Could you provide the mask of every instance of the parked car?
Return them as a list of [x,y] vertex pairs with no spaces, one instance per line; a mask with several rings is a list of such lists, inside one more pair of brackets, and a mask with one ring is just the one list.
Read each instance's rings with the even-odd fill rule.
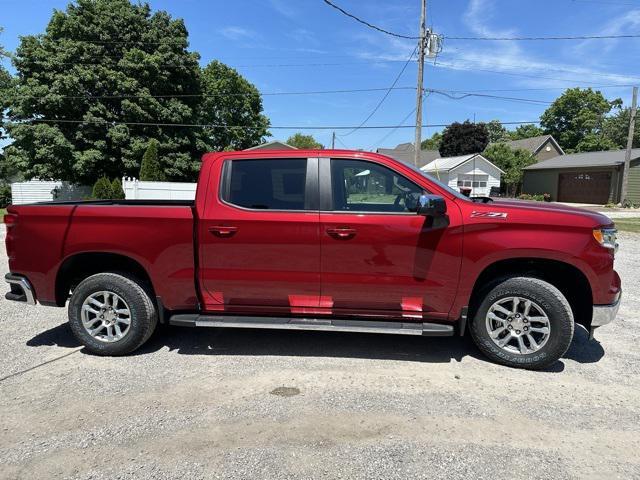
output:
[[602,214],[565,206],[515,200],[469,199],[408,165],[375,153],[333,150],[216,152],[204,156],[195,201],[109,201],[63,202],[8,207],[6,245],[10,267],[8,300],[67,308],[71,330],[88,351],[101,355],[124,355],[147,342],[158,322],[181,326],[317,330],[438,336],[463,335],[468,329],[480,350],[495,362],[517,367],[542,368],[558,360],[569,347],[577,324],[591,331],[614,320],[619,305],[622,282],[613,267],[617,244],[613,222]]

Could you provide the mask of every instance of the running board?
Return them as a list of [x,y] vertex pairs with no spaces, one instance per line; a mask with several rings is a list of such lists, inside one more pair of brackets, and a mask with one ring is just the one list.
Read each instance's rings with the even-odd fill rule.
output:
[[271,329],[305,330],[368,333],[434,336],[451,336],[455,333],[452,325],[444,325],[432,323],[406,323],[390,321],[349,320],[339,319],[272,317],[260,317],[188,314],[178,314],[170,317],[169,323],[176,326],[242,328]]

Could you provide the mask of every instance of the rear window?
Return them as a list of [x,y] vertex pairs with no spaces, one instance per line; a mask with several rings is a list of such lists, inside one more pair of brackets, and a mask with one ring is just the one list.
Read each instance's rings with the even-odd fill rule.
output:
[[227,163],[225,173],[223,193],[223,200],[236,206],[253,209],[276,210],[305,210],[305,192],[307,159],[271,159],[269,160],[234,160]]

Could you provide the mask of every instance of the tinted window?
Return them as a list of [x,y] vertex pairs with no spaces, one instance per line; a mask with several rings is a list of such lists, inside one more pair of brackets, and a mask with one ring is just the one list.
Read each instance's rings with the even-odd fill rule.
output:
[[305,210],[306,159],[278,159],[276,160],[234,160],[227,165],[226,178],[227,185],[224,191],[223,199],[228,202],[241,207],[256,209],[289,210]]
[[390,169],[372,162],[356,160],[342,160],[336,159],[331,161],[333,209],[339,211],[403,212],[415,212],[418,204],[420,195],[424,193],[422,188]]

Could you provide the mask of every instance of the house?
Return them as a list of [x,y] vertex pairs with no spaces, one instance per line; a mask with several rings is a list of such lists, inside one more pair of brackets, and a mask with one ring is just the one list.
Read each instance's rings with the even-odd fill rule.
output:
[[437,158],[421,168],[422,171],[455,189],[460,190],[461,187],[467,187],[471,188],[471,196],[488,196],[492,187],[499,187],[503,171],[480,154],[471,154],[455,157]]
[[[403,143],[392,149],[379,148],[375,151],[380,154],[385,155],[408,164],[414,165],[415,149],[413,143]],[[420,159],[417,166],[421,168],[432,161],[440,157],[438,150],[421,150],[420,155]]]
[[[622,178],[622,169],[625,158],[625,150],[588,152],[557,156],[524,168],[523,192],[530,194],[549,193],[553,201],[594,204],[619,203]],[[640,149],[632,149],[628,186],[628,198],[635,203],[640,203]]]
[[297,148],[288,144],[284,142],[279,141],[275,141],[267,142],[256,146],[245,149],[249,151],[252,150],[287,150],[291,149],[292,150]]
[[519,148],[529,151],[535,157],[538,162],[544,161],[564,154],[564,152],[552,135],[543,135],[539,136],[504,142],[513,149]]

